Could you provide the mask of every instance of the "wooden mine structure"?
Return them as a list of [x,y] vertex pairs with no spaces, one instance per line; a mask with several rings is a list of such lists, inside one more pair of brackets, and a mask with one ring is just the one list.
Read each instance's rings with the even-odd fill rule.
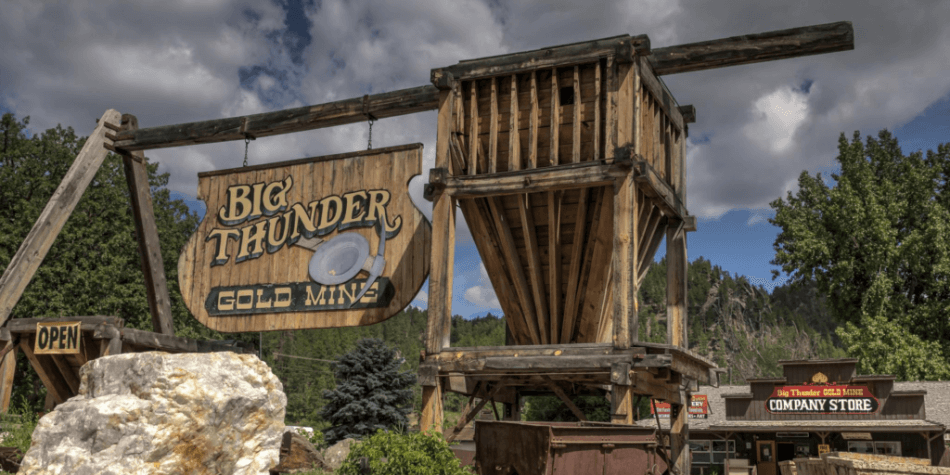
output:
[[[0,280],[0,324],[7,324],[7,359],[22,329],[6,320],[109,150],[119,153],[125,161],[155,333],[164,338],[148,338],[99,321],[90,338],[108,341],[99,354],[110,353],[134,336],[160,349],[173,337],[169,301],[145,170],[144,150],[270,136],[438,109],[436,164],[426,191],[433,204],[429,315],[420,380],[423,387],[422,429],[441,431],[443,391],[458,392],[472,396],[458,429],[491,400],[508,403],[507,416],[514,416],[518,396],[540,391],[556,393],[582,420],[584,415],[570,402],[569,394],[587,391],[610,392],[613,423],[633,423],[635,398],[646,396],[672,403],[671,464],[677,473],[687,466],[687,411],[681,410],[695,384],[718,384],[716,365],[686,349],[686,232],[695,230],[695,221],[686,210],[685,140],[696,111],[690,106],[679,106],[659,77],[663,75],[853,49],[853,28],[847,21],[654,49],[646,36],[623,36],[464,62],[432,71],[432,85],[262,114],[139,129],[135,117],[107,110]],[[456,205],[462,210],[505,313],[510,343],[503,347],[450,348],[450,330]],[[639,342],[637,290],[663,237],[667,239],[668,280],[667,344]],[[34,367],[75,366],[79,361],[34,361]],[[65,395],[64,382],[43,381]]]

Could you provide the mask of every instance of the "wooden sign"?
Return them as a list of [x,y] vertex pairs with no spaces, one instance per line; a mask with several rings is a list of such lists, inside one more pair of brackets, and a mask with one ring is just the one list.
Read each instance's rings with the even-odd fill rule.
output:
[[830,451],[830,444],[819,444],[818,447],[818,454],[819,456],[823,454],[831,452]]
[[185,304],[201,323],[215,330],[227,332],[262,331],[368,325],[385,320],[406,307],[416,295],[427,277],[431,227],[421,212],[412,204],[408,192],[408,180],[422,172],[422,144],[403,146],[199,174],[199,198],[206,202],[208,210],[197,231],[190,239],[179,259],[179,282]]
[[765,402],[766,408],[771,414],[874,414],[879,408],[879,402],[866,386],[842,385],[803,385],[777,387]]
[[37,322],[34,354],[76,354],[80,352],[80,348],[81,334],[80,330],[81,322]]
[[[692,395],[690,404],[687,408],[688,418],[700,418],[704,419],[708,417],[708,402],[707,395]],[[653,401],[653,404],[650,405],[651,415],[656,414],[662,418],[669,418],[671,414],[671,404],[666,402]]]

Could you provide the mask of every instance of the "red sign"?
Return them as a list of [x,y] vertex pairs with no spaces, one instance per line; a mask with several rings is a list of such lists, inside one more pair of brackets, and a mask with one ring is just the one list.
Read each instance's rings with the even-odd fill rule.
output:
[[879,408],[879,403],[866,386],[836,385],[804,385],[800,386],[790,386],[776,387],[772,394],[765,402],[766,408],[771,414],[874,414]]
[[[706,395],[693,395],[690,404],[687,409],[688,418],[707,418],[708,410],[708,400]],[[651,406],[651,415],[655,413],[660,417],[669,418],[671,413],[671,404],[669,403],[659,402],[654,400]]]

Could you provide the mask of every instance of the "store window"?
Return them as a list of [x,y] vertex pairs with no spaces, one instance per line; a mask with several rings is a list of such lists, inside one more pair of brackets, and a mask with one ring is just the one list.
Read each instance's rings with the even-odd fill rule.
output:
[[848,452],[871,454],[887,455],[902,456],[900,442],[892,441],[848,441]]
[[723,467],[726,459],[731,458],[735,458],[735,440],[690,440],[689,443],[692,457],[693,473],[698,474],[706,474],[711,473],[713,468],[719,473],[723,473]]

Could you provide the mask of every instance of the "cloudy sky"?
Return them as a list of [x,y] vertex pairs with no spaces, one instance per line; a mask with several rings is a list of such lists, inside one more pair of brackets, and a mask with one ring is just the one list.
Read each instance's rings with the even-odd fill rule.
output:
[[[0,12],[0,111],[30,117],[33,132],[61,124],[87,135],[106,108],[136,114],[142,127],[251,114],[428,84],[430,70],[468,59],[623,34],[649,34],[653,48],[744,34],[846,20],[854,23],[855,47],[852,51],[663,77],[679,103],[697,107],[697,122],[691,125],[688,149],[688,210],[700,218],[698,231],[689,235],[689,259],[701,256],[770,288],[775,283],[768,277],[776,228],[768,224],[769,202],[793,190],[800,171],[833,171],[838,135],[858,131],[866,136],[886,127],[896,133],[906,153],[950,141],[950,1],[782,1],[597,1],[401,0],[397,2],[324,0],[250,1],[243,0],[71,1],[4,0]],[[365,149],[367,125],[355,125],[260,139],[250,144],[249,163],[255,164]],[[170,187],[182,197],[194,199],[199,171],[236,167],[243,160],[243,142],[154,150],[147,155],[171,175]],[[463,231],[458,240],[454,313],[466,316],[498,307],[470,236]],[[373,147],[423,142],[430,167],[435,144],[435,112],[380,120],[373,128]],[[415,304],[424,306],[424,292]]]

